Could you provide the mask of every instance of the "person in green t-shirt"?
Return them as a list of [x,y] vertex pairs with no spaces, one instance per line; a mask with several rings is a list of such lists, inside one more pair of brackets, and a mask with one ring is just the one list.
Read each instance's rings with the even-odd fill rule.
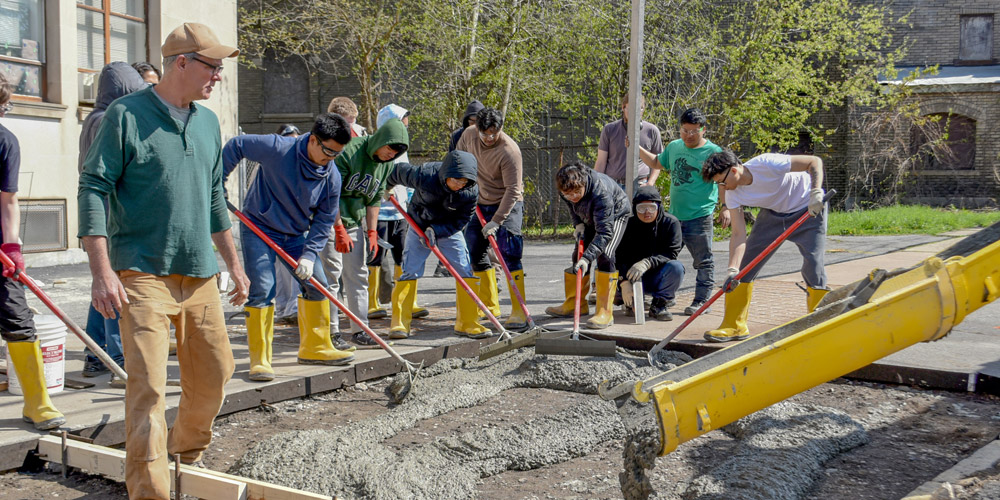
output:
[[[724,190],[719,190],[714,183],[704,181],[700,173],[703,163],[710,155],[721,151],[720,147],[704,137],[707,119],[701,110],[690,107],[680,117],[680,139],[671,141],[658,157],[640,146],[640,157],[651,169],[648,184],[654,185],[661,169],[668,168],[670,175],[670,202],[668,212],[675,216],[681,223],[683,243],[693,257],[693,266],[697,273],[695,295],[692,303],[683,312],[688,315],[694,314],[708,299],[714,284],[714,261],[711,247],[714,229],[712,217],[717,200],[724,209]],[[720,212],[720,222],[724,228],[729,225],[729,215],[725,209]]]

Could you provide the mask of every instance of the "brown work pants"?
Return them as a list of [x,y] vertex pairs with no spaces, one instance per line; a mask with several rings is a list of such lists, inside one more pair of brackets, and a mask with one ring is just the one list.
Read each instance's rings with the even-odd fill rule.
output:
[[[123,305],[120,327],[128,377],[126,389],[126,485],[131,499],[170,499],[170,478],[167,455],[180,454],[182,462],[189,463],[200,459],[211,442],[213,422],[224,400],[224,387],[234,372],[234,361],[225,325],[219,291],[215,278],[196,278],[178,275],[159,276],[131,271],[119,271],[119,276],[130,301]],[[175,327],[182,394],[173,427],[168,431],[165,416],[165,398],[170,322]]]

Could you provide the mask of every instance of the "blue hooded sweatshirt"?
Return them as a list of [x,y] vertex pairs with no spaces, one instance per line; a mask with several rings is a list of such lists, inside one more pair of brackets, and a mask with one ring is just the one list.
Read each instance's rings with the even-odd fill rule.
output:
[[295,236],[309,232],[302,256],[315,261],[326,243],[339,210],[339,199],[341,188],[341,175],[332,161],[324,165],[317,165],[310,160],[307,153],[307,146],[311,132],[297,138],[274,135],[241,135],[229,140],[222,151],[224,174],[226,178],[242,158],[261,164],[244,202],[243,213],[255,224],[266,232]]

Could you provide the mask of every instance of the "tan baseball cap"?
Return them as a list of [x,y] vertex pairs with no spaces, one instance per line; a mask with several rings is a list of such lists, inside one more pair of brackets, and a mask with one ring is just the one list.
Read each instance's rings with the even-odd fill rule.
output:
[[209,27],[203,24],[191,22],[183,24],[172,31],[167,37],[161,48],[162,57],[168,57],[186,53],[196,53],[209,58],[218,59],[236,57],[239,53],[238,49],[221,44],[216,36]]

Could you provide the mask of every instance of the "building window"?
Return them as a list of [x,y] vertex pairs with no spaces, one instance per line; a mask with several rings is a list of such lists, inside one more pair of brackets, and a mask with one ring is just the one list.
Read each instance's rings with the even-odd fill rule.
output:
[[99,73],[103,66],[114,61],[133,63],[148,60],[146,28],[146,0],[83,0],[77,2],[77,34],[79,85],[80,99],[84,102],[95,102]]
[[993,14],[985,15],[960,15],[960,44],[959,61],[967,63],[977,62],[986,63],[991,63],[993,58]]
[[933,119],[922,127],[913,129],[911,145],[918,170],[970,170],[975,168],[976,140],[976,121],[968,117],[949,113],[927,115]]
[[0,69],[14,88],[15,98],[26,100],[40,100],[43,94],[44,70],[44,13],[42,0],[0,0]]

